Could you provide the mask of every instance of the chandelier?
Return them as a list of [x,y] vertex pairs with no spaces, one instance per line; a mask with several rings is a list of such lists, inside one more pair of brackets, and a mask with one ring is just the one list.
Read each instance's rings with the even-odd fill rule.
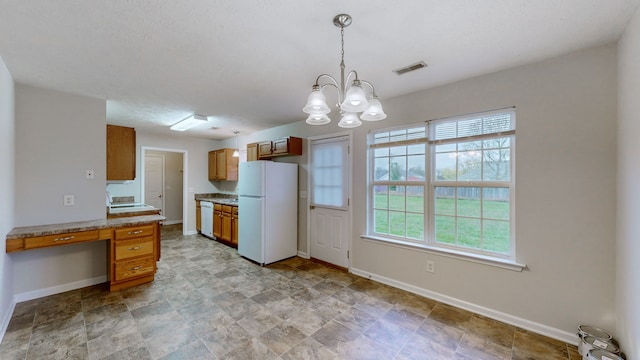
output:
[[[362,125],[360,120],[371,121],[384,120],[387,116],[383,111],[382,106],[375,93],[374,86],[367,81],[359,79],[356,71],[352,70],[345,76],[344,47],[344,28],[350,25],[352,21],[351,15],[339,14],[334,17],[333,24],[340,28],[341,36],[340,84],[334,77],[325,73],[318,76],[310,94],[307,103],[302,110],[310,116],[305,120],[308,125],[325,125],[331,121],[327,114],[331,111],[326,102],[323,90],[326,86],[334,86],[338,91],[338,107],[342,116],[338,126],[345,128],[353,128]],[[367,99],[367,95],[362,86],[364,84],[371,88],[371,96]],[[320,80],[327,80],[321,85]]]

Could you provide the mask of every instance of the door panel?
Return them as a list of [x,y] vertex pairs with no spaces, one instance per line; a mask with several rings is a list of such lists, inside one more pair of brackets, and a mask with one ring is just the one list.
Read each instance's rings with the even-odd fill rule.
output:
[[144,201],[145,203],[161,210],[161,214],[163,214],[163,201],[164,179],[164,156],[152,155],[147,155],[145,158],[145,196]]
[[311,234],[311,257],[339,266],[346,268],[349,266],[347,257],[348,247],[348,235],[347,231],[348,227],[346,223],[348,216],[345,216],[345,211],[328,208],[316,207],[312,212],[312,222],[311,226],[313,230]]
[[349,268],[349,261],[348,257],[350,220],[349,201],[350,168],[349,137],[345,136],[312,140],[310,156],[311,165],[310,170],[311,198],[310,253],[311,257],[345,268]]

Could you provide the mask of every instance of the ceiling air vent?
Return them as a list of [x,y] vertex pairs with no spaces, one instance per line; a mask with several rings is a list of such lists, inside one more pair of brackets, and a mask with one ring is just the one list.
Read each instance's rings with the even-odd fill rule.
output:
[[398,75],[400,75],[413,71],[423,68],[427,67],[427,65],[424,61],[420,61],[420,62],[415,63],[405,67],[394,70],[392,71],[394,72]]

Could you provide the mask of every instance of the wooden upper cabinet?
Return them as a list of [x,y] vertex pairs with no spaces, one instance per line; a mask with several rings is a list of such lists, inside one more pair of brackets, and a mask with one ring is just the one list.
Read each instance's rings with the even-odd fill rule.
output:
[[272,142],[270,141],[264,141],[266,142],[262,142],[258,143],[258,159],[262,159],[271,157],[272,151]]
[[302,139],[295,137],[287,137],[272,141],[272,155],[302,155]]
[[253,161],[258,160],[258,143],[249,143],[251,144],[247,144],[247,161]]
[[262,160],[280,156],[289,156],[302,155],[302,139],[297,137],[284,137],[286,138],[275,139],[275,140],[249,144],[247,146],[247,161]]
[[230,180],[234,181],[238,179],[238,157],[232,157],[234,149],[225,148],[208,152],[208,176],[209,180]]
[[134,128],[124,127],[111,125],[107,125],[107,160],[106,180],[116,180],[120,181],[127,180],[135,180],[136,174],[136,133]]

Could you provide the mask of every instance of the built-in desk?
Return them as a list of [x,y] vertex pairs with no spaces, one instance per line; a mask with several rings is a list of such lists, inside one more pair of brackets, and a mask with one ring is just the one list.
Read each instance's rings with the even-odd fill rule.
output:
[[109,283],[111,291],[153,281],[156,270],[156,263],[160,258],[160,222],[166,218],[159,215],[150,215],[100,220],[24,227],[16,227],[6,235],[6,252],[10,253],[65,245],[84,242],[103,240],[109,241],[108,261],[109,267],[108,271]]

